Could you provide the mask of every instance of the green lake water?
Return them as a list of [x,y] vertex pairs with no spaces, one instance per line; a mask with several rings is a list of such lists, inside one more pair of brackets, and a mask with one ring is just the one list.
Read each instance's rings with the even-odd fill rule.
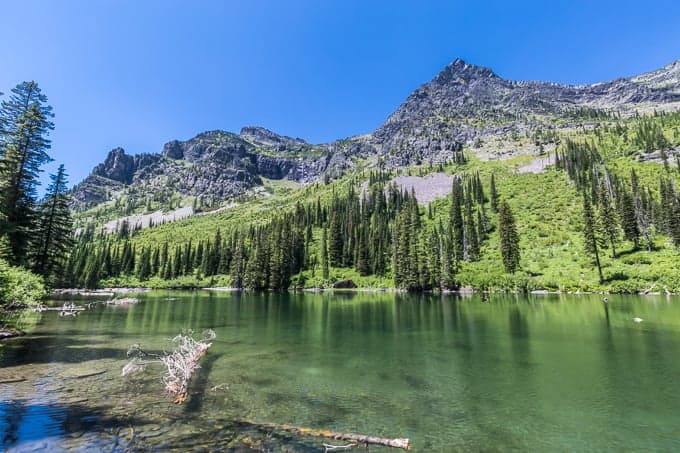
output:
[[[494,296],[486,303],[477,296],[419,296],[375,293],[285,294],[212,293],[200,292],[152,292],[139,295],[140,304],[124,307],[97,305],[75,317],[59,317],[57,312],[31,313],[10,321],[29,330],[29,335],[0,343],[0,449],[11,451],[154,451],[158,450],[323,451],[321,439],[297,437],[261,425],[286,424],[360,434],[410,438],[415,452],[485,451],[680,451],[680,298],[609,296],[608,308],[599,296]],[[175,406],[163,392],[160,368],[151,366],[137,376],[120,377],[129,345],[139,343],[146,351],[172,350],[170,339],[185,328],[199,332],[210,327],[218,334],[192,381],[188,403]]]

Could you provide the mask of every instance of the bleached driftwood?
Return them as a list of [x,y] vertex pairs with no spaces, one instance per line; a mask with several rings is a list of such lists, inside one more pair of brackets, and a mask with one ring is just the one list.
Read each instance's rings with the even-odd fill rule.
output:
[[61,316],[74,316],[78,315],[79,312],[82,311],[86,310],[86,308],[77,306],[73,303],[64,303],[60,310],[61,310],[59,314]]
[[142,350],[140,345],[136,344],[131,346],[127,353],[132,359],[123,367],[122,376],[133,374],[144,370],[148,364],[161,363],[166,367],[162,378],[165,388],[176,404],[180,404],[186,401],[189,383],[192,376],[196,369],[200,368],[199,361],[211,345],[210,341],[214,339],[216,335],[213,330],[206,330],[201,339],[195,339],[190,331],[178,335],[171,340],[177,345],[171,353],[157,354],[148,353]]
[[73,303],[66,302],[60,307],[48,307],[44,305],[40,304],[33,310],[37,312],[50,311],[58,311],[62,313],[67,312],[74,313],[87,310],[86,307],[77,306]]
[[[285,431],[296,435],[316,437],[348,441],[355,444],[375,445],[379,445],[407,450],[411,450],[411,445],[408,438],[388,438],[348,433],[342,433],[325,430],[310,428],[303,428],[290,425],[264,424],[259,426],[272,429],[278,431]],[[332,451],[327,447],[339,447],[346,448],[349,446],[324,446],[328,451]]]
[[135,298],[122,298],[120,299],[112,299],[107,301],[106,304],[109,305],[123,306],[128,305],[133,305],[139,303],[139,299]]
[[173,397],[176,404],[182,404],[187,398],[187,394],[189,382],[195,370],[200,368],[199,361],[211,345],[208,341],[213,340],[216,336],[214,331],[208,330],[200,341],[196,340],[190,335],[181,334],[172,339],[177,345],[176,349],[170,354],[162,356],[160,360],[166,366],[166,371],[163,377],[163,381],[167,392]]

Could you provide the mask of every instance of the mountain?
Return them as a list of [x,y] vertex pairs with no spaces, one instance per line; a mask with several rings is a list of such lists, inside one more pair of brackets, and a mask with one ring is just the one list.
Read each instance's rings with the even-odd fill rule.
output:
[[615,114],[629,115],[636,111],[673,110],[680,108],[680,60],[653,72],[603,83],[575,86],[544,82],[514,81],[501,78],[490,69],[470,64],[458,58],[442,70],[434,79],[415,90],[379,128],[370,135],[353,137],[326,144],[311,144],[302,139],[283,136],[261,127],[244,127],[238,134],[222,131],[204,132],[186,141],[172,141],[164,145],[161,152],[131,156],[119,147],[110,151],[104,162],[95,167],[90,175],[73,189],[74,205],[81,209],[124,197],[138,201],[151,198],[161,204],[175,198],[196,197],[209,200],[213,204],[241,195],[263,184],[263,179],[289,180],[305,184],[322,178],[333,179],[365,158],[377,159],[388,168],[450,161],[466,147],[483,159],[494,159],[523,154],[539,154],[552,147],[549,131],[566,130],[588,124],[596,117]]
[[115,199],[125,194],[140,197],[153,194],[160,202],[174,194],[191,197],[204,197],[214,202],[228,199],[240,195],[252,187],[262,185],[262,178],[283,179],[306,183],[316,180],[323,174],[341,174],[351,163],[335,145],[312,145],[303,140],[282,136],[260,127],[244,127],[239,135],[223,131],[211,131],[202,133],[187,141],[173,141],[166,143],[160,153],[130,156],[121,147],[111,150],[104,162],[96,166],[88,177],[73,189],[73,197],[76,207],[87,207]]
[[647,109],[657,107],[680,108],[680,60],[657,71],[632,78],[590,85],[574,86],[543,82],[521,82],[506,80],[498,76],[490,69],[469,64],[457,58],[431,81],[417,89],[387,120],[372,136],[373,141],[395,165],[406,165],[427,161],[436,162],[451,158],[454,151],[479,139],[494,137],[508,138],[513,133],[533,132],[538,129],[556,127],[554,120],[560,120],[560,127],[572,127],[581,123],[595,111],[620,111],[626,113],[636,109]]

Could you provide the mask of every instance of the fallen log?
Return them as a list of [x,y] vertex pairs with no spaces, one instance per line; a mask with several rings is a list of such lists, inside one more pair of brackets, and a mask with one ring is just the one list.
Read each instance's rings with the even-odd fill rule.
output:
[[83,307],[61,306],[63,307],[48,307],[41,305],[34,309],[38,312],[48,311],[71,312],[78,312],[87,310],[87,308]]
[[113,305],[120,306],[133,305],[139,303],[139,299],[135,298],[122,298],[120,299],[113,299],[106,301],[107,306],[108,305]]
[[74,376],[72,376],[72,378],[77,379],[82,379],[91,377],[101,375],[107,372],[107,370],[103,370],[95,372],[80,375]]
[[412,448],[408,438],[387,438],[347,433],[342,433],[319,429],[298,427],[290,425],[264,424],[260,424],[260,426],[278,431],[288,432],[296,435],[325,438],[329,439],[349,441],[357,444],[374,445],[380,445],[395,448],[403,449],[408,451]]

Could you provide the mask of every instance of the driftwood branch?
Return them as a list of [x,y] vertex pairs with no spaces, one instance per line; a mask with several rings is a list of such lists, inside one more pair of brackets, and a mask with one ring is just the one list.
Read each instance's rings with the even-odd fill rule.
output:
[[[325,430],[309,428],[303,428],[290,425],[265,424],[259,426],[279,431],[287,432],[301,436],[306,436],[348,441],[356,444],[375,445],[379,445],[407,450],[411,450],[411,445],[408,438],[387,438],[347,433],[342,433]],[[330,447],[348,447],[346,446],[324,446],[329,451],[334,451],[327,448]]]
[[133,305],[139,303],[139,299],[135,298],[128,298],[130,297],[126,298],[116,299],[116,298],[106,301],[106,305],[111,305],[122,306]]
[[191,331],[178,335],[171,340],[177,345],[173,352],[159,355],[145,352],[139,344],[132,345],[128,351],[127,356],[133,358],[123,367],[122,376],[133,374],[144,370],[148,364],[160,363],[164,365],[165,369],[162,379],[166,390],[177,405],[187,400],[189,382],[196,369],[200,368],[199,361],[211,345],[210,341],[216,337],[214,330],[209,330],[204,333],[202,338],[197,340],[192,335]]
[[204,338],[198,342],[190,335],[181,334],[172,339],[177,344],[177,348],[170,354],[162,356],[160,360],[166,366],[166,371],[163,377],[163,381],[167,392],[173,397],[176,404],[183,403],[187,398],[187,394],[189,382],[195,370],[200,368],[199,361],[212,344],[207,342],[215,338],[215,332],[211,330],[204,334]]

